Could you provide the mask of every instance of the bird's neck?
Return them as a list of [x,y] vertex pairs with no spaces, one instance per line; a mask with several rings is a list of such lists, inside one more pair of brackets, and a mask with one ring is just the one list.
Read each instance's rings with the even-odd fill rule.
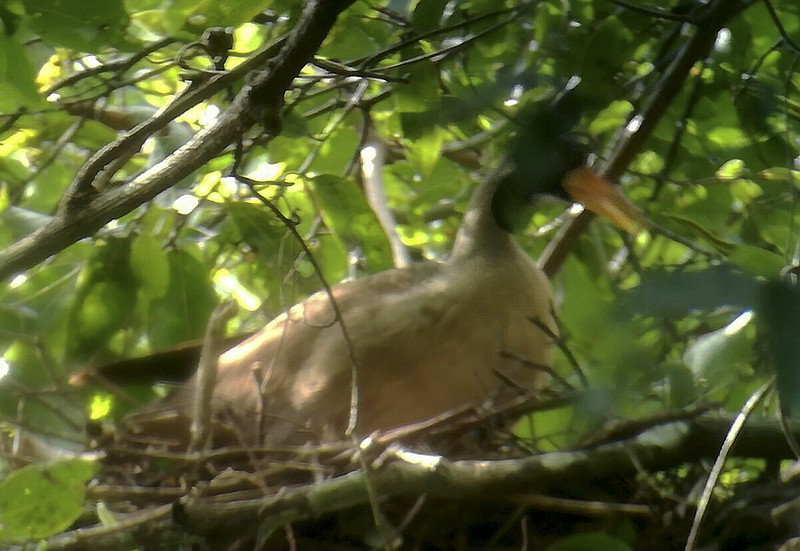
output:
[[492,200],[498,188],[500,179],[496,178],[491,178],[482,183],[474,192],[462,221],[456,237],[451,256],[452,261],[478,256],[490,256],[494,257],[512,255],[519,249],[513,239],[512,234],[499,225],[492,211]]

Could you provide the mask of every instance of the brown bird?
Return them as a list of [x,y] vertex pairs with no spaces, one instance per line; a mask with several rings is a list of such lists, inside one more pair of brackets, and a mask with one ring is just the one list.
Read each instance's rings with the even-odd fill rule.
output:
[[[636,214],[616,188],[583,167],[584,149],[570,131],[575,115],[557,103],[531,120],[530,131],[521,132],[503,165],[475,190],[457,235],[450,258],[444,263],[429,262],[382,272],[334,286],[331,293],[342,319],[338,318],[330,297],[321,291],[277,317],[259,332],[220,356],[212,402],[215,446],[239,443],[249,445],[341,440],[348,426],[360,437],[432,418],[447,411],[492,400],[499,402],[523,390],[540,387],[545,376],[541,367],[552,365],[556,327],[550,283],[540,269],[512,238],[512,233],[529,223],[532,206],[543,196],[580,198],[586,206],[628,230],[637,227]],[[135,435],[167,437],[178,448],[188,444],[195,379],[163,402],[129,417],[126,430]]]

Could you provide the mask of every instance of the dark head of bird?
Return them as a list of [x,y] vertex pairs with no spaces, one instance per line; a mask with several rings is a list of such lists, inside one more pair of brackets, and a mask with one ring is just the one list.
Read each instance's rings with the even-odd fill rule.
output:
[[567,173],[583,166],[590,151],[588,143],[575,129],[580,120],[585,103],[575,90],[570,89],[545,106],[539,105],[532,109],[522,112],[516,120],[518,127],[516,134],[509,145],[504,163],[492,177],[501,179],[492,200],[492,212],[498,224],[504,229],[511,232],[519,231],[529,222],[535,202],[544,195],[566,200],[571,200],[563,185]]

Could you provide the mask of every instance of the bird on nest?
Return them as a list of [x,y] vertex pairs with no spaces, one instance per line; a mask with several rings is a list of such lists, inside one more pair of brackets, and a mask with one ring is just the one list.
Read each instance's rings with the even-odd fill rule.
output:
[[[512,234],[526,226],[538,201],[547,196],[577,201],[626,230],[635,231],[639,225],[638,213],[616,189],[585,166],[586,148],[573,129],[580,117],[580,101],[569,91],[525,120],[501,165],[474,191],[446,263],[426,262],[381,272],[332,286],[332,297],[322,291],[289,308],[252,336],[220,355],[211,401],[213,445],[268,445],[339,440],[349,434],[359,437],[423,421],[460,408],[479,405],[489,400],[499,403],[522,390],[541,388],[547,376],[541,366],[552,366],[557,327],[551,287],[545,274],[514,240]],[[130,415],[123,425],[128,436],[184,449],[189,441],[196,376],[161,402]]]

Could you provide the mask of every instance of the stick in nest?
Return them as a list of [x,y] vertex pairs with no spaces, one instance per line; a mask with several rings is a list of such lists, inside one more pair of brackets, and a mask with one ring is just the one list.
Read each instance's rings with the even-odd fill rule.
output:
[[224,340],[226,323],[234,314],[236,310],[235,303],[229,301],[219,304],[212,313],[207,326],[197,372],[197,381],[193,407],[193,418],[191,426],[191,439],[188,452],[198,452],[203,450],[208,446],[211,434],[212,418],[212,400],[214,388],[216,384],[218,359]]

